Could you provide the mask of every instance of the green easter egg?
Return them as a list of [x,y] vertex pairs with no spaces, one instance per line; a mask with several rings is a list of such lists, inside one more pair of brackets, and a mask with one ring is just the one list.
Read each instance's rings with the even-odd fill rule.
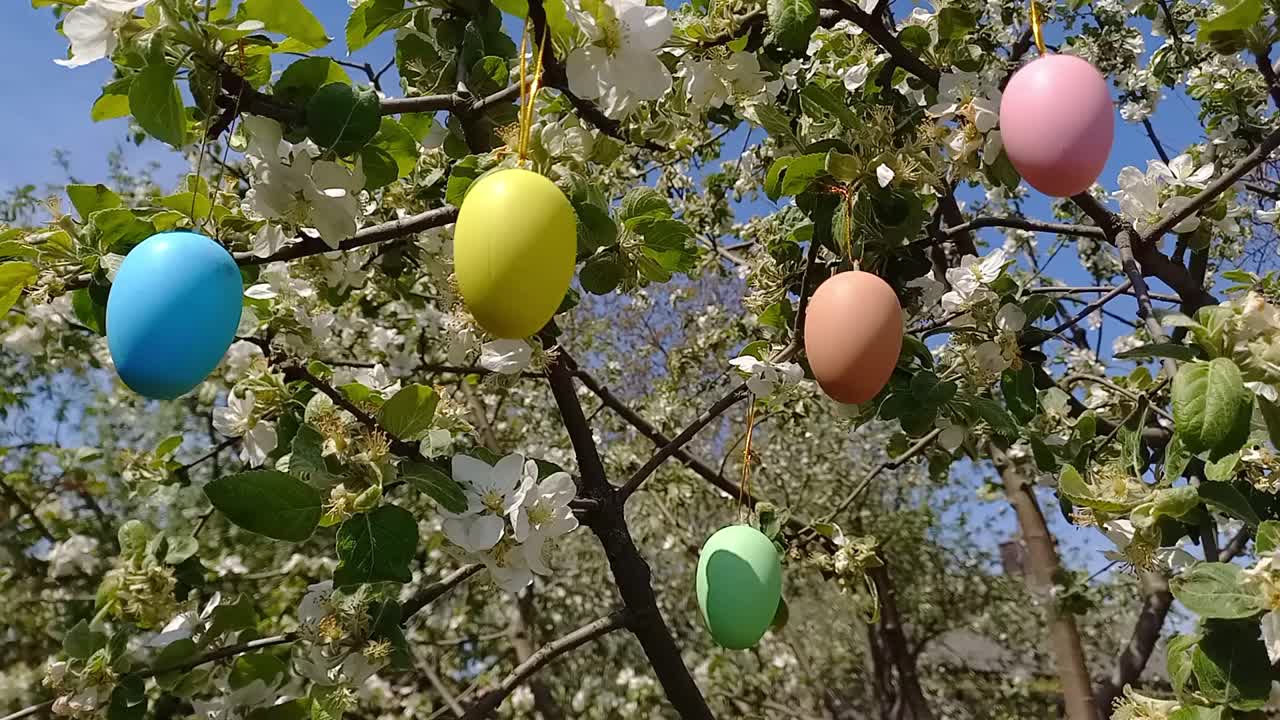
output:
[[465,304],[482,328],[499,338],[523,338],[538,332],[552,317],[567,293],[574,271],[576,247],[576,217],[568,198],[548,179],[535,173],[519,169],[505,169],[480,177],[468,191],[461,206],[454,234],[455,275]]
[[771,625],[781,599],[781,562],[772,541],[757,529],[744,525],[734,525],[722,529],[710,537],[701,550],[697,571],[696,584],[698,600],[704,622],[716,642],[727,649],[745,649],[755,646]]

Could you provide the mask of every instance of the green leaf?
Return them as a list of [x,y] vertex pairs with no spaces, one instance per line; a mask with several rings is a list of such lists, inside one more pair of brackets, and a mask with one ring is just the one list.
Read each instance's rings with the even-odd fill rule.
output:
[[391,669],[407,670],[413,668],[413,655],[401,625],[403,612],[399,604],[392,599],[369,606],[370,628],[370,640],[385,640],[391,643],[392,650],[389,657]]
[[1182,361],[1189,361],[1197,359],[1197,352],[1192,348],[1181,344],[1169,342],[1162,342],[1145,345],[1115,354],[1116,359],[1130,359],[1169,358]]
[[268,31],[285,35],[312,49],[320,48],[329,43],[331,39],[327,34],[323,25],[300,0],[245,0],[240,9],[247,18],[261,21]]
[[81,620],[68,631],[63,641],[63,650],[69,657],[82,660],[87,659],[98,650],[106,646],[107,639],[105,635],[91,630],[87,621]]
[[606,252],[594,256],[585,263],[579,273],[579,282],[584,290],[594,295],[605,295],[616,289],[622,281],[624,276],[624,270],[617,258],[616,253]]
[[805,191],[813,181],[827,175],[826,166],[826,153],[804,155],[794,158],[785,168],[785,172],[781,181],[781,195],[796,195]]
[[972,12],[953,6],[949,6],[942,9],[938,15],[938,39],[941,44],[953,43],[962,39],[969,31],[973,30],[976,24],[976,17]]
[[290,474],[316,485],[326,485],[332,478],[323,454],[324,436],[310,425],[304,423],[299,426],[291,442],[288,469]]
[[1190,461],[1192,456],[1179,435],[1175,432],[1166,448],[1163,469],[1164,482],[1171,483],[1181,477]]
[[344,69],[330,58],[324,57],[313,57],[298,60],[287,67],[273,86],[273,95],[282,102],[292,105],[304,105],[324,86],[335,83],[351,84],[350,78]]
[[227,632],[254,627],[257,621],[253,600],[247,595],[239,595],[234,602],[224,602],[215,608],[212,617],[212,621],[207,632],[208,637],[216,637]]
[[195,555],[198,549],[198,539],[189,535],[171,535],[167,539],[167,546],[163,561],[169,565],[178,565]]
[[1004,371],[1001,377],[1001,389],[1006,405],[1016,420],[1022,423],[1029,423],[1039,412],[1039,403],[1034,381],[1034,370],[1029,363],[1023,363],[1021,369],[1016,371],[1011,369]]
[[812,35],[818,24],[818,11],[812,0],[769,0],[767,6],[769,24],[780,46],[793,52],[800,52],[806,49]]
[[1262,555],[1271,553],[1280,548],[1280,521],[1266,520],[1259,524],[1257,531],[1255,542],[1255,550],[1258,555]]
[[359,584],[386,581],[404,583],[411,581],[410,565],[417,547],[418,529],[413,515],[406,510],[394,505],[383,505],[369,513],[355,516],[343,523],[337,534],[337,552],[340,563],[334,575],[335,585],[342,587]]
[[1200,639],[1198,635],[1178,635],[1170,639],[1166,647],[1167,663],[1168,672],[1174,692],[1180,694],[1192,674],[1192,653],[1196,644]]
[[1213,703],[1224,704],[1240,710],[1255,710],[1263,707],[1269,698],[1271,687],[1271,666],[1258,622],[1249,621],[1211,621],[1204,623],[1204,635],[1193,654],[1192,665],[1201,696]]
[[641,217],[647,217],[670,218],[673,214],[669,203],[664,195],[652,187],[642,186],[630,190],[622,199],[618,214],[619,220],[624,222]]
[[7,262],[0,265],[0,316],[6,315],[11,307],[15,304],[24,288],[38,277],[38,272],[33,264],[25,262]]
[[1059,478],[1059,492],[1076,504],[1083,504],[1093,496],[1092,490],[1075,467],[1071,465],[1064,465],[1061,470]]
[[753,120],[762,127],[784,147],[788,142],[797,147],[801,145],[801,141],[791,129],[791,120],[778,108],[772,105],[759,104],[753,107],[748,118]]
[[274,687],[277,683],[277,678],[283,678],[287,672],[285,663],[273,655],[265,653],[254,653],[240,656],[235,660],[228,678],[229,685],[233,690],[242,688],[260,679],[268,687]]
[[460,485],[443,470],[431,464],[408,461],[402,464],[399,469],[401,477],[420,491],[425,493],[446,510],[453,513],[464,513],[468,505],[466,497]]
[[225,476],[212,481],[205,486],[204,490],[211,503],[235,524],[245,529],[274,539],[299,542],[311,536],[320,520],[322,500],[321,494],[313,487],[285,473],[272,470],[258,470]]
[[446,202],[457,207],[460,207],[469,188],[482,174],[478,167],[478,158],[474,156],[468,156],[453,164],[447,181],[445,198]]
[[405,0],[367,0],[354,9],[348,19],[345,32],[348,54],[354,53],[368,45],[374,39],[394,26],[404,22],[410,15],[404,11]]
[[1217,482],[1230,482],[1234,477],[1235,471],[1240,459],[1240,453],[1236,452],[1222,458],[1217,461],[1211,462],[1205,464],[1205,479]]
[[306,116],[309,137],[323,148],[331,148],[340,155],[350,155],[374,138],[381,126],[381,109],[376,94],[372,90],[355,88],[343,83],[331,83],[320,88],[306,105]]
[[578,245],[584,252],[594,253],[598,248],[612,246],[617,242],[618,226],[606,210],[592,203],[579,203],[574,206],[575,214],[577,218],[577,231]]
[[1280,407],[1274,403],[1261,396],[1256,396],[1256,400],[1263,416],[1268,432],[1269,439],[1275,448],[1280,449]]
[[782,180],[788,167],[796,158],[790,157],[781,157],[774,160],[767,171],[763,188],[768,198],[773,201],[778,200],[782,194]]
[[148,64],[134,79],[129,89],[129,103],[132,114],[142,128],[153,137],[179,148],[186,142],[187,122],[184,104],[175,81],[176,68],[164,63]]
[[1190,610],[1203,617],[1229,619],[1250,617],[1266,608],[1266,601],[1255,585],[1246,583],[1240,567],[1229,563],[1201,562],[1191,567],[1187,572],[1170,580],[1170,589],[1175,598]]
[[383,117],[377,134],[372,141],[372,145],[386,151],[395,162],[396,178],[401,178],[410,174],[416,167],[419,157],[419,145],[411,132],[393,118]]
[[[849,109],[843,97],[839,97],[815,82],[809,82],[801,91],[802,106],[807,104],[820,109],[837,118],[845,128],[854,128],[858,122],[856,117]],[[838,154],[833,150],[828,156],[828,164],[831,164],[831,154]],[[854,178],[840,178],[848,182]]]
[[1197,362],[1183,365],[1175,376],[1172,393],[1175,427],[1188,449],[1195,453],[1209,451],[1213,460],[1239,450],[1247,438],[1252,405],[1252,395],[1244,386],[1243,377],[1234,362],[1225,358],[1217,358],[1208,362]]
[[111,693],[106,716],[108,720],[141,720],[145,715],[147,709],[148,699],[145,693],[145,685],[143,679],[135,675],[130,675],[122,677]]
[[439,399],[433,388],[418,384],[413,384],[404,387],[382,405],[378,416],[380,424],[395,437],[402,440],[411,439],[430,428]]
[[1261,519],[1243,494],[1230,483],[1205,481],[1199,485],[1199,495],[1206,503],[1219,510],[1246,523],[1251,527],[1256,528],[1261,524]]
[[106,306],[95,302],[90,292],[83,288],[75,291],[71,294],[73,311],[78,322],[92,330],[99,335],[105,335]]
[[1258,25],[1262,17],[1264,10],[1261,0],[1227,0],[1218,2],[1222,9],[1217,15],[1199,23],[1197,42],[1219,47],[1225,38],[1239,31],[1247,31]]
[[76,184],[66,186],[66,192],[82,221],[86,221],[91,213],[103,209],[121,207],[123,203],[119,195],[102,184],[90,185]]
[[396,181],[399,174],[395,158],[385,149],[372,145],[367,145],[359,150],[358,155],[361,161],[365,179],[364,189],[371,191],[387,186]]
[[467,77],[470,90],[477,96],[483,97],[499,91],[506,87],[510,73],[505,59],[496,56],[488,55],[477,60],[470,70]]
[[968,402],[982,420],[986,421],[994,432],[1005,437],[1014,438],[1020,434],[1020,427],[1002,405],[990,399],[982,397],[971,397]]
[[99,122],[128,116],[130,113],[129,98],[127,93],[128,85],[122,87],[123,91],[113,91],[109,85],[94,103],[91,109],[90,117],[93,122]]

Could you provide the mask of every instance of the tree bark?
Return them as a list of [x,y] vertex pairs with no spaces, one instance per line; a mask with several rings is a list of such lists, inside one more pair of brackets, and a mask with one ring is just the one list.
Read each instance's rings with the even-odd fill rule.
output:
[[1053,654],[1062,686],[1067,719],[1072,720],[1096,720],[1101,717],[1096,706],[1080,636],[1073,615],[1058,612],[1051,594],[1061,565],[1055,543],[1031,486],[1000,448],[988,443],[992,459],[1003,479],[1006,496],[1016,512],[1022,540],[1027,548],[1027,577],[1032,590],[1045,600],[1050,648]]
[[[600,540],[622,599],[629,612],[628,628],[640,643],[668,699],[681,717],[687,720],[715,720],[684,662],[679,649],[659,610],[651,583],[651,569],[636,546],[627,527],[621,501],[616,491],[608,482],[604,467],[576,393],[571,372],[561,358],[555,358],[548,365],[548,381],[576,455],[581,476],[578,495],[592,506],[585,514],[584,522]],[[544,336],[549,346],[553,338]]]
[[[536,635],[536,610],[532,593],[527,590],[518,596],[509,613],[509,630],[510,640],[518,658],[518,664],[527,662],[537,650],[539,641]],[[566,716],[546,685],[535,676],[530,678],[527,683],[533,695],[535,710],[542,716],[543,720],[563,720]]]
[[932,716],[920,684],[914,656],[911,652],[901,622],[896,602],[895,591],[886,566],[869,569],[868,574],[876,588],[880,604],[880,617],[878,630],[884,651],[897,672],[897,710],[896,717],[900,720],[932,720]]

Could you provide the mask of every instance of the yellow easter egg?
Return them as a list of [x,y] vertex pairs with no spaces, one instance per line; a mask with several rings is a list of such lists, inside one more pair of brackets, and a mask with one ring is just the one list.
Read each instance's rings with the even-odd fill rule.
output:
[[576,247],[576,216],[568,199],[551,181],[539,174],[520,169],[505,169],[481,177],[469,190],[461,206],[454,233],[454,262],[457,281],[466,307],[485,330],[500,338],[524,338],[537,332],[552,318],[568,290],[574,271]]

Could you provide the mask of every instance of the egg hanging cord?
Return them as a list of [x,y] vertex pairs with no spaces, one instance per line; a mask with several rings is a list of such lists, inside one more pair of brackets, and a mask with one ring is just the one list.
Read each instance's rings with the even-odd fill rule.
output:
[[750,468],[752,457],[751,444],[755,420],[756,398],[752,393],[747,419],[747,425],[745,437],[742,470],[739,492],[739,512],[741,517],[747,510],[747,499],[750,495]]
[[543,60],[547,38],[547,29],[543,29],[542,36],[535,50],[537,55],[532,78],[528,77],[527,70],[528,66],[526,57],[528,44],[529,25],[526,21],[522,34],[520,53],[519,80],[520,86],[520,107],[518,121],[517,151],[521,163],[527,158],[528,146],[531,134],[534,111],[534,101],[539,90],[543,67]]
[[1044,41],[1041,20],[1039,12],[1037,0],[1031,0],[1030,5],[1030,21],[1033,37],[1038,50],[1041,56],[1047,54],[1046,46]]

